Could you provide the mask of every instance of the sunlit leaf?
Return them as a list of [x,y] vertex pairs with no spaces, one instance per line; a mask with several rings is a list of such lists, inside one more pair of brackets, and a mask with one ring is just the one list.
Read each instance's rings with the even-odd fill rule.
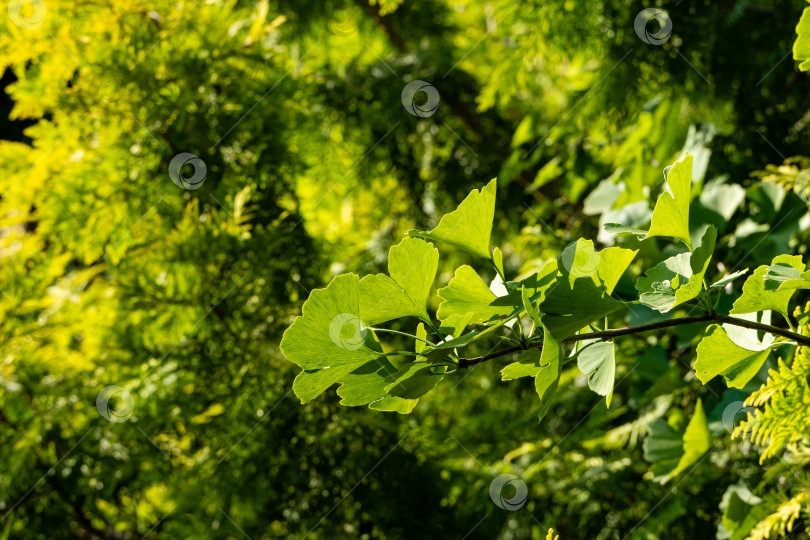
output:
[[538,419],[541,420],[547,413],[549,409],[551,401],[556,391],[561,376],[563,351],[560,345],[548,331],[544,331],[544,337],[543,346],[539,361],[541,368],[539,372],[535,375],[535,388],[540,400],[540,409],[538,413]]
[[453,278],[446,287],[438,290],[438,295],[444,301],[440,304],[437,314],[442,321],[454,315],[461,315],[471,314],[469,324],[475,324],[483,322],[494,316],[503,315],[511,312],[514,306],[505,297],[500,300],[490,289],[474,269],[467,265],[463,265],[457,269]]
[[665,171],[666,183],[669,189],[660,195],[654,209],[650,229],[644,239],[659,236],[665,236],[677,238],[683,241],[691,251],[692,247],[689,225],[689,217],[690,195],[692,180],[692,164],[693,158],[690,154],[679,160]]
[[[773,288],[773,283],[766,282],[765,275],[768,271],[770,265],[762,265],[756,269],[752,275],[745,282],[742,289],[742,296],[735,301],[731,314],[740,314],[770,310],[777,311],[787,319],[789,302],[796,290],[791,289],[779,291]],[[805,267],[801,256],[785,255],[780,255],[774,258],[770,266],[777,265],[787,265],[804,273]]]
[[360,282],[360,316],[365,323],[371,325],[406,316],[415,316],[426,322],[430,320],[426,310],[426,304],[438,266],[439,252],[431,244],[417,238],[405,238],[397,245],[392,247],[389,252],[388,268],[390,277],[383,274],[365,276]]
[[494,179],[481,190],[473,190],[462,202],[455,211],[443,216],[438,225],[429,232],[409,230],[409,235],[446,243],[485,258],[490,258],[489,247],[494,215],[497,181]]

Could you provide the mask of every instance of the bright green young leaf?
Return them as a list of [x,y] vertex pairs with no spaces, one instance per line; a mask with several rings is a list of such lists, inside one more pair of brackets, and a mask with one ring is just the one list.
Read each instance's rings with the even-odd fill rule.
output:
[[474,269],[467,265],[463,265],[457,269],[454,276],[446,287],[438,290],[438,295],[444,301],[440,304],[437,314],[439,319],[443,321],[454,315],[461,315],[472,314],[468,324],[476,324],[484,322],[494,316],[509,314],[516,307],[506,302],[504,297],[500,300],[490,289]]
[[796,32],[798,36],[793,46],[793,59],[801,62],[798,68],[802,71],[810,71],[810,8],[805,8],[798,24],[796,28]]
[[287,359],[306,370],[352,366],[356,368],[380,355],[367,345],[365,325],[359,316],[360,279],[354,274],[345,274],[334,278],[324,289],[314,290],[302,307],[302,313],[284,333],[280,346],[282,352]]
[[394,375],[397,371],[384,356],[367,363],[341,378],[341,384],[336,393],[342,398],[340,404],[347,406],[356,406],[365,405],[380,399],[386,395],[386,387],[394,379]]
[[644,239],[660,236],[667,236],[677,238],[683,241],[691,251],[692,247],[689,225],[689,212],[692,177],[692,162],[694,158],[690,155],[686,155],[682,160],[678,161],[665,171],[666,183],[669,188],[669,192],[665,191],[659,197],[654,209],[650,229]]
[[409,362],[397,371],[393,376],[393,381],[385,387],[385,392],[393,396],[409,399],[417,399],[431,390],[442,380],[443,374],[435,374],[431,372],[430,364]]
[[702,402],[698,400],[694,414],[682,435],[665,421],[659,418],[651,424],[648,436],[644,442],[644,458],[653,464],[652,469],[655,479],[661,483],[665,483],[688,468],[695,463],[711,448],[712,440]]
[[521,288],[521,295],[523,306],[527,313],[534,323],[536,329],[542,328],[542,323],[540,319],[539,315],[535,307],[532,303],[530,291],[523,285]]
[[[393,379],[396,370],[385,357],[380,356],[357,367],[351,364],[313,370],[302,371],[293,382],[293,391],[303,404],[311,400],[336,383],[341,384],[337,392],[342,399],[340,403],[346,406],[356,406],[369,404],[371,408],[383,411],[396,411],[407,415],[417,402],[407,403],[402,398],[386,396],[385,388]],[[368,331],[365,337],[365,345],[377,353],[382,353],[382,347],[373,332]]]
[[666,260],[647,271],[646,276],[638,279],[636,287],[640,294],[640,302],[663,313],[669,311],[675,307],[699,296],[703,288],[703,278],[708,267],[716,243],[716,230],[713,226],[709,226],[704,235],[700,246],[691,253],[685,253],[677,255]]
[[615,223],[606,223],[603,227],[604,230],[609,233],[616,234],[629,233],[642,238],[648,235],[649,231],[633,227],[630,227]]
[[514,284],[516,289],[525,289],[534,304],[539,306],[545,299],[546,293],[555,286],[558,269],[556,259],[547,262],[539,272],[530,276],[523,280]]
[[[742,289],[742,296],[735,301],[731,314],[740,314],[771,310],[776,311],[781,314],[787,319],[788,315],[788,304],[796,290],[789,290],[779,291],[768,288],[773,286],[765,280],[765,275],[769,270],[769,265],[762,265],[756,269],[752,275],[745,282]],[[804,273],[805,267],[800,255],[779,255],[773,259],[771,266],[776,265],[788,265]]]
[[592,281],[596,285],[600,287],[601,283],[598,271],[600,260],[600,253],[595,250],[593,241],[584,239],[579,239],[565,247],[558,259],[558,267],[562,275],[573,285],[575,281],[583,279]]
[[584,374],[588,375],[588,385],[595,393],[606,397],[607,406],[609,407],[612,395],[615,373],[615,354],[613,342],[598,342],[586,346],[578,355],[577,363],[579,368]]
[[592,242],[588,240],[580,240],[566,249],[558,262],[560,276],[544,292],[545,297],[538,307],[543,324],[558,341],[572,335],[585,326],[594,321],[602,318],[622,307],[622,303],[608,295],[599,275],[600,254],[594,251]]
[[493,251],[492,258],[493,263],[497,271],[500,276],[505,276],[503,264],[503,255],[499,247],[495,247]]
[[471,324],[472,313],[457,314],[459,313],[450,316],[442,320],[441,324],[439,328],[443,335],[450,336],[453,338],[458,338],[462,335],[465,328]]
[[550,402],[554,395],[558,386],[562,370],[562,360],[563,352],[560,345],[547,330],[544,333],[543,346],[539,362],[541,366],[540,370],[535,376],[535,388],[540,399],[541,406],[537,418],[541,421],[548,411],[550,406]]
[[758,341],[755,331],[737,328],[730,325],[723,327],[719,325],[712,325],[707,328],[706,333],[697,348],[697,357],[694,367],[697,377],[704,385],[716,376],[723,375],[729,387],[742,388],[755,376],[769,356],[771,347],[792,344],[792,342],[784,342],[774,343],[774,337],[767,334],[762,342]]
[[534,377],[542,369],[541,360],[541,349],[534,348],[523,351],[519,354],[516,362],[507,365],[501,371],[502,380],[507,381],[525,377]]
[[489,246],[494,216],[497,182],[494,178],[490,183],[480,190],[473,190],[462,202],[455,211],[443,216],[437,226],[428,232],[410,230],[409,235],[446,243],[485,258],[490,258]]
[[420,353],[425,350],[428,345],[425,341],[422,341],[427,339],[427,332],[424,323],[419,323],[415,334],[418,339],[415,340],[415,352]]
[[789,264],[781,263],[769,267],[764,276],[766,282],[766,289],[773,290],[774,286],[779,291],[795,289],[810,289],[810,271],[803,272]]
[[369,409],[386,412],[396,412],[402,414],[409,414],[418,403],[418,399],[406,399],[391,395],[387,395],[382,398],[369,404]]
[[744,269],[731,274],[727,275],[709,286],[710,289],[721,288],[725,287],[729,283],[744,275],[748,272],[748,268]]
[[365,276],[360,282],[360,316],[365,323],[371,325],[406,316],[415,316],[426,322],[430,320],[426,310],[426,304],[438,266],[439,251],[431,244],[417,238],[406,238],[389,250],[388,266],[390,277],[383,274]]
[[615,247],[608,247],[599,252],[598,275],[607,294],[611,294],[619,280],[639,251]]
[[691,254],[687,252],[669,258],[647,271],[644,276],[639,278],[636,283],[636,288],[640,294],[639,298],[642,304],[664,313],[670,311],[677,303],[676,293],[681,286],[689,281],[692,274],[690,260]]

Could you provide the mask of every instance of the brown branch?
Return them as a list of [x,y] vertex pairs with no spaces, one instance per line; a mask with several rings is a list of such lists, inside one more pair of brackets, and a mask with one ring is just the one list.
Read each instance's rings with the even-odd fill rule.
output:
[[[636,334],[649,331],[690,324],[703,323],[715,323],[728,324],[769,333],[792,340],[803,346],[810,346],[810,338],[791,331],[765,324],[720,314],[714,313],[703,315],[674,319],[636,326],[575,335],[561,340],[566,343],[595,339],[603,339],[608,340],[623,336]],[[468,368],[495,358],[534,348],[542,347],[542,342],[528,344],[524,347],[516,346],[483,356],[459,359],[459,368]]]

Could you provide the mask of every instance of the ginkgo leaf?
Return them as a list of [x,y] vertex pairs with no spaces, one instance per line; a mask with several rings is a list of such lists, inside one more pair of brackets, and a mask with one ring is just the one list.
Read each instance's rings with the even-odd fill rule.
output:
[[417,238],[406,238],[390,249],[388,263],[390,277],[383,274],[366,276],[360,282],[360,314],[363,321],[370,325],[406,316],[415,316],[424,321],[430,320],[426,310],[426,304],[438,266],[439,251],[431,244]]
[[[780,263],[770,266],[767,270],[764,276],[765,280],[774,284],[777,291],[781,291],[795,289],[810,289],[810,271],[803,272],[795,267],[785,263]],[[769,284],[766,282],[766,290]]]
[[368,333],[365,325],[359,316],[360,279],[354,274],[345,274],[334,278],[324,289],[314,290],[302,307],[302,313],[284,333],[280,346],[282,352],[287,359],[306,370],[352,366],[357,367],[377,357],[379,353],[369,348],[366,338]]
[[523,304],[523,306],[527,313],[534,323],[535,328],[541,328],[542,324],[541,320],[537,311],[532,303],[530,291],[523,286],[521,288],[521,297]]
[[407,399],[396,396],[387,395],[382,398],[369,404],[369,409],[380,411],[396,412],[400,414],[410,414],[418,402],[418,399]]
[[689,225],[689,212],[692,177],[692,166],[693,158],[690,154],[676,162],[665,171],[665,178],[669,191],[664,191],[659,197],[653,211],[650,229],[645,238],[665,236],[677,238],[683,241],[691,251],[692,247]]
[[492,254],[492,260],[495,267],[498,272],[499,276],[504,276],[503,257],[502,251],[497,247],[495,247]]
[[709,286],[710,289],[721,288],[725,287],[729,283],[744,275],[748,272],[748,268],[738,271],[734,272],[731,274],[727,275]]
[[[788,315],[788,304],[796,289],[778,290],[772,289],[772,283],[766,282],[765,275],[768,271],[770,265],[762,265],[756,269],[752,275],[745,282],[742,289],[742,296],[735,301],[731,314],[739,314],[770,310],[776,311],[781,314],[787,319]],[[774,258],[770,266],[779,265],[788,265],[804,273],[805,267],[800,255],[780,255]]]
[[497,182],[494,178],[490,183],[480,190],[473,190],[462,202],[455,211],[443,216],[437,226],[429,232],[411,230],[407,234],[449,244],[484,258],[490,258],[489,246],[494,216]]
[[367,363],[341,378],[341,385],[336,392],[342,398],[340,404],[347,406],[356,406],[365,405],[382,398],[387,394],[386,387],[394,380],[394,376],[397,370],[384,356]]
[[294,381],[293,389],[297,397],[304,403],[318,396],[335,383],[343,383],[337,394],[344,398],[340,403],[349,406],[364,405],[381,398],[385,394],[380,392],[382,382],[396,371],[384,356],[381,356],[382,350],[381,345],[373,332],[368,331],[364,337],[365,345],[379,355],[375,358],[358,366],[350,364],[312,370],[301,371]]
[[563,352],[561,346],[553,337],[550,332],[544,330],[544,337],[543,346],[539,361],[541,368],[539,372],[535,375],[535,388],[540,400],[540,409],[538,413],[538,420],[542,420],[548,411],[550,406],[550,402],[554,395],[558,386],[562,369],[562,360]]
[[[440,304],[437,314],[438,318],[443,321],[451,316],[471,314],[468,324],[476,324],[484,322],[494,316],[503,315],[512,312],[515,306],[512,300],[507,297],[498,298],[490,289],[474,269],[467,265],[463,265],[457,269],[454,276],[446,287],[438,290],[438,296],[444,301]],[[521,305],[522,301],[518,298],[517,306]]]
[[639,251],[616,247],[608,247],[599,252],[598,274],[601,280],[606,293],[611,295],[621,276],[622,276]]
[[665,421],[659,418],[650,425],[649,433],[643,445],[645,459],[653,464],[652,470],[655,480],[664,483],[684,471],[699,460],[711,447],[712,439],[702,401],[698,399],[695,412],[682,435]]
[[540,362],[541,354],[540,349],[530,349],[521,352],[518,356],[517,361],[506,366],[501,371],[501,376],[503,381],[507,381],[525,377],[534,377],[543,368]]
[[640,302],[663,313],[669,311],[675,307],[697,297],[703,289],[703,278],[708,267],[715,246],[716,236],[716,230],[713,226],[709,226],[704,235],[700,247],[695,249],[693,253],[683,253],[667,259],[646,272],[645,276],[637,280],[636,287],[640,294]]
[[609,407],[612,395],[615,373],[615,354],[613,342],[600,342],[586,345],[578,355],[577,364],[581,372],[588,375],[588,385],[595,393],[606,397],[607,406]]
[[441,373],[432,373],[430,365],[423,362],[418,363],[414,362],[409,362],[401,368],[394,374],[393,379],[385,388],[385,392],[391,395],[409,399],[415,399],[420,397],[430,391],[442,380],[443,376]]
[[614,234],[628,233],[642,238],[648,235],[649,231],[633,227],[631,227],[615,223],[605,223],[603,228],[606,232]]
[[639,300],[643,304],[662,313],[670,311],[677,304],[676,292],[681,285],[688,282],[692,274],[690,260],[691,254],[687,252],[669,258],[650,269],[646,271],[645,275],[639,278],[636,283],[636,289],[640,292]]
[[588,240],[580,240],[568,246],[574,246],[573,253],[566,249],[558,262],[558,267],[560,275],[552,285],[548,286],[545,297],[538,307],[543,324],[558,341],[564,339],[595,320],[602,318],[622,307],[622,303],[608,295],[599,276],[600,255],[593,248],[593,243]]
[[731,325],[724,327],[717,325],[712,325],[707,328],[704,337],[698,345],[697,350],[697,358],[694,365],[696,375],[701,382],[705,384],[718,375],[723,375],[729,387],[742,388],[755,376],[769,356],[772,347],[776,346],[792,344],[792,342],[784,342],[774,343],[773,336],[769,335],[761,342],[756,339],[756,331],[746,332],[737,329],[731,330]]

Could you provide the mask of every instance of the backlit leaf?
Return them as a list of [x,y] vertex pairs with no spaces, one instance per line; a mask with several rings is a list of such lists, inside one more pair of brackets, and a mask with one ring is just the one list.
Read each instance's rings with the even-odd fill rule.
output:
[[669,189],[660,195],[654,209],[650,229],[644,239],[659,236],[667,236],[677,238],[683,241],[691,251],[692,247],[689,225],[689,217],[690,195],[692,180],[692,164],[693,158],[690,154],[672,165],[665,173],[666,183]]
[[473,190],[462,202],[455,211],[443,216],[437,226],[429,232],[409,231],[409,235],[446,243],[485,258],[490,258],[489,246],[494,216],[497,182],[494,178],[490,183],[480,190]]

